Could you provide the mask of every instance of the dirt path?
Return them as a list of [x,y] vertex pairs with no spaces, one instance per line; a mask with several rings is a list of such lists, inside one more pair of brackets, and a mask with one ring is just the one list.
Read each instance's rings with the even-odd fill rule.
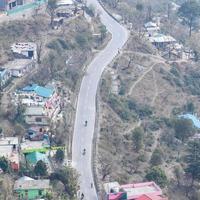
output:
[[[131,51],[124,50],[123,53],[124,54],[133,54],[133,53],[140,56],[145,56],[149,55],[141,52]],[[151,58],[161,62],[165,62],[165,59],[163,58],[159,55],[154,55],[150,54],[150,56]]]
[[152,99],[151,106],[154,106],[156,98],[158,97],[158,87],[156,77],[154,69],[152,72],[153,74],[153,79],[155,92],[154,95]]
[[134,81],[134,83],[131,87],[127,95],[128,96],[130,96],[132,94],[133,90],[144,78],[148,73],[152,71],[152,70],[157,64],[161,64],[165,65],[167,64],[163,61],[156,61],[155,63],[150,66],[151,67],[147,69],[139,78],[135,83]]
[[123,134],[125,135],[129,133],[133,130],[141,125],[141,120],[140,120],[135,124],[134,124],[131,126],[125,131],[124,132]]
[[149,162],[155,149],[158,147],[159,143],[160,133],[161,135],[160,131],[156,131],[158,132],[155,132],[154,138],[155,136],[154,141],[154,143],[152,145],[151,149],[152,149],[150,153],[149,151],[148,160],[149,158]]

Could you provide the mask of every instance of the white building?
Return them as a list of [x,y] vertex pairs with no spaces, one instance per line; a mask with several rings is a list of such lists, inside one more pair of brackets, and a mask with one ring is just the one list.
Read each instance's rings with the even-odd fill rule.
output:
[[150,37],[152,35],[159,32],[160,30],[159,26],[155,23],[150,21],[151,22],[148,22],[144,25],[145,29],[145,30]]
[[29,42],[27,43],[15,43],[11,46],[11,50],[17,58],[24,58],[35,59],[36,61],[37,57],[37,45],[34,43]]

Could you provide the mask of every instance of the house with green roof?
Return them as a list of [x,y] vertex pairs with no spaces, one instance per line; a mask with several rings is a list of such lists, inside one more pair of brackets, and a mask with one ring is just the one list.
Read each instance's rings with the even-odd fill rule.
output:
[[25,200],[23,199],[29,200],[33,200],[41,198],[45,198],[47,194],[47,193],[51,192],[50,181],[47,179],[42,179],[36,180],[26,176],[25,176],[23,177],[22,177],[16,181],[15,182],[14,187],[14,191],[19,200]]

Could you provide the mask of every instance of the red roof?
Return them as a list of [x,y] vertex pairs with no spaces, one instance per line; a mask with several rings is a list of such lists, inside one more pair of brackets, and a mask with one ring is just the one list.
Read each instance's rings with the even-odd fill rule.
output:
[[109,194],[109,200],[120,200],[121,198],[123,193],[121,192],[120,192],[116,194]]
[[166,200],[168,199],[160,196],[154,195],[143,195],[139,197],[134,200]]

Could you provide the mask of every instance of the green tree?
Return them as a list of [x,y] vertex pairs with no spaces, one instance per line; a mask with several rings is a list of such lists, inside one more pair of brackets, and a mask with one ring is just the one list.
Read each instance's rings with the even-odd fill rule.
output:
[[35,166],[34,171],[35,175],[40,176],[46,176],[47,174],[47,167],[46,163],[41,160],[40,161],[39,160]]
[[64,151],[62,149],[58,149],[56,152],[55,157],[56,161],[59,162],[63,162],[64,158]]
[[47,12],[50,16],[50,24],[53,28],[53,23],[56,11],[57,5],[57,0],[48,0],[47,7]]
[[132,133],[132,139],[134,143],[135,149],[138,153],[140,149],[141,150],[143,146],[144,134],[144,132],[142,128],[140,127],[138,127],[134,129]]
[[200,58],[200,43],[196,41],[199,41],[200,39],[200,33],[193,33],[191,37],[189,38],[187,42],[188,44],[194,52],[195,61],[198,61]]
[[105,39],[107,31],[106,26],[102,25],[98,28],[100,29],[101,41],[101,42]]
[[86,48],[88,45],[90,37],[89,39],[89,33],[85,32],[83,33],[78,33],[75,37],[75,39],[78,45],[82,48]]
[[4,172],[8,172],[9,169],[9,165],[8,160],[4,157],[0,157],[0,167],[3,171]]
[[194,113],[195,109],[195,107],[193,103],[194,102],[189,102],[185,105],[185,109],[187,112]]
[[53,180],[58,180],[62,182],[65,188],[65,190],[68,195],[70,199],[73,199],[76,195],[78,188],[78,177],[77,173],[74,169],[69,167],[64,167],[66,168],[58,169],[53,173],[51,174],[50,179]]
[[194,135],[194,131],[195,131],[192,121],[187,119],[179,118],[181,119],[176,119],[174,122],[175,137],[179,139],[183,142],[191,136]]
[[157,148],[158,149],[155,149],[151,157],[151,160],[150,161],[153,166],[161,165],[163,161],[163,154],[162,150]]
[[144,10],[144,5],[143,4],[138,2],[136,5],[136,10],[140,11],[140,12]]
[[200,15],[200,3],[198,1],[194,0],[189,0],[185,2],[181,5],[181,6],[178,11],[178,13],[182,18],[185,23],[189,26],[189,36],[191,36],[192,32],[192,28],[195,27],[195,23],[197,19]]
[[89,7],[85,6],[85,11],[90,17],[94,17],[95,15],[95,7],[92,5],[87,6]]
[[192,183],[195,181],[193,180],[198,180],[199,182],[200,178],[200,142],[198,141],[191,141],[193,142],[189,142],[188,145],[187,153],[186,158],[187,168],[186,166],[185,172],[191,175],[192,179]]
[[160,167],[156,166],[152,168],[147,172],[146,176],[145,176],[148,181],[155,181],[160,187],[164,187],[166,186],[168,182],[167,177],[165,173]]

